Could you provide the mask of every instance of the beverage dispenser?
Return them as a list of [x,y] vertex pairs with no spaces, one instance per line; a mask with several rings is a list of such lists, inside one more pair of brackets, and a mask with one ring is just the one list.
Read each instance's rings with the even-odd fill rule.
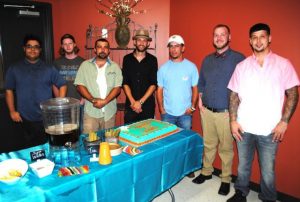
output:
[[65,166],[68,165],[76,165],[80,160],[80,154],[79,137],[80,133],[79,128],[80,105],[80,101],[76,99],[67,97],[68,98],[53,98],[45,101],[40,104],[42,111],[44,125],[46,134],[49,136],[49,150],[50,157],[56,164]]

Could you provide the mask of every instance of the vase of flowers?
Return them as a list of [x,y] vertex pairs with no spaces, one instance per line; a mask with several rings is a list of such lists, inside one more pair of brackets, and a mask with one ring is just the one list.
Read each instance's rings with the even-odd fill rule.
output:
[[130,22],[130,20],[129,16],[132,14],[137,14],[144,13],[147,11],[143,10],[138,11],[134,10],[134,7],[143,0],[114,0],[116,1],[110,0],[106,0],[106,3],[104,2],[105,0],[97,0],[99,5],[100,5],[106,9],[106,10],[102,9],[98,9],[98,12],[107,15],[107,16],[115,18],[116,26],[115,35],[115,39],[117,43],[119,48],[126,48],[130,40],[130,30],[128,26]]

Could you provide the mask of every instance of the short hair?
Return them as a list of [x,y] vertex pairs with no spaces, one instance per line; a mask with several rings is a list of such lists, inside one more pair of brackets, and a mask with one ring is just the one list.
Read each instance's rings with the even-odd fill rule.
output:
[[41,48],[42,44],[42,43],[39,37],[35,35],[31,34],[28,34],[24,37],[23,42],[23,46],[27,46],[25,45],[29,42],[27,41],[33,40],[37,41],[39,44]]
[[213,31],[216,31],[214,30],[221,27],[225,27],[227,30],[229,35],[230,33],[230,29],[228,25],[224,24],[218,24],[214,27]]
[[269,36],[271,32],[269,25],[264,23],[258,23],[254,25],[250,28],[249,33],[249,37],[251,37],[252,33],[258,31],[262,30],[266,31]]
[[[63,40],[66,39],[70,39],[74,42],[72,43],[76,43],[74,36],[70,34],[64,34],[61,38],[61,45],[63,45]],[[61,47],[60,46],[59,53],[62,57],[63,56],[65,55],[65,50]],[[80,49],[76,46],[74,48],[74,53],[76,54],[78,53]]]
[[110,48],[110,45],[108,40],[104,38],[100,38],[96,40],[94,46],[95,49],[96,47],[98,42],[106,42],[108,44],[108,48]]

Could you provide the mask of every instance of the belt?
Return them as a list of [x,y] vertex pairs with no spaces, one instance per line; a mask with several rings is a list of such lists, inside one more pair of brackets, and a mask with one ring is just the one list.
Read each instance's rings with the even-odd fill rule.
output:
[[215,113],[218,113],[229,112],[228,109],[224,109],[214,108],[209,107],[205,105],[203,105],[205,108]]

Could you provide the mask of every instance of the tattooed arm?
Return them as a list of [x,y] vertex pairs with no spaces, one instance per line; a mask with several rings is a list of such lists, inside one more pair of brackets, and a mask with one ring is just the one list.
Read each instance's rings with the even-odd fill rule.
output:
[[236,93],[232,91],[230,92],[229,103],[229,110],[230,122],[231,130],[232,134],[237,141],[241,141],[242,139],[242,134],[240,134],[244,132],[241,126],[237,121],[237,115],[238,107],[240,103],[240,101],[237,93]]
[[287,97],[284,108],[283,114],[281,120],[272,131],[273,135],[273,142],[283,141],[284,134],[287,128],[288,123],[296,109],[299,97],[298,92],[298,86],[295,86],[285,91]]

